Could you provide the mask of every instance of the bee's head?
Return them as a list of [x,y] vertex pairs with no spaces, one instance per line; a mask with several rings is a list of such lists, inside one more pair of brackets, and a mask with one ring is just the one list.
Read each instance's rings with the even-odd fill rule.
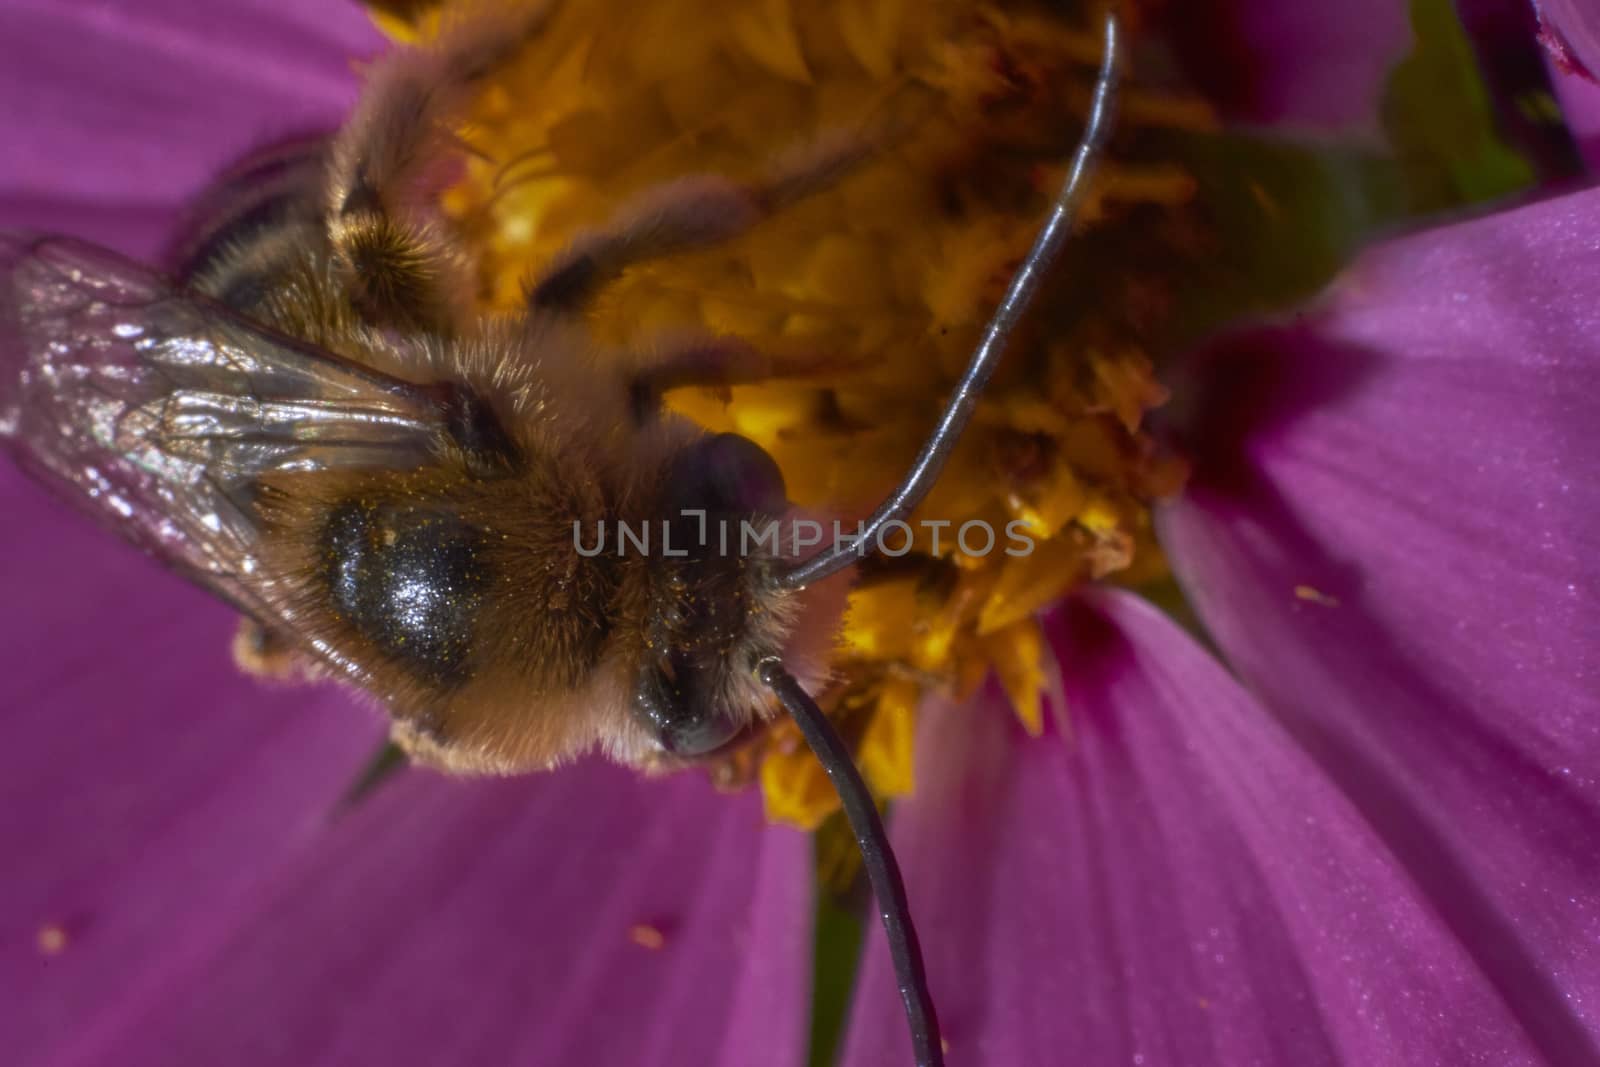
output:
[[[750,724],[768,698],[753,673],[761,658],[793,652],[793,633],[808,611],[797,595],[779,590],[773,580],[775,563],[787,544],[790,510],[780,469],[765,451],[746,437],[727,433],[698,436],[668,464],[657,498],[655,529],[650,530],[649,603],[645,610],[644,642],[633,679],[633,711],[667,752],[678,757],[700,757],[725,746]],[[830,617],[808,626],[808,630],[837,621]]]

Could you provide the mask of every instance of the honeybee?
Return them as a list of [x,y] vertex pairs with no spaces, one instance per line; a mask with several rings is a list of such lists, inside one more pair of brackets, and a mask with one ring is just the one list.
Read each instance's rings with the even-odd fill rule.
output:
[[[551,766],[595,746],[622,763],[651,768],[707,757],[751,732],[773,707],[754,667],[776,655],[810,683],[820,678],[843,602],[835,589],[788,590],[771,580],[783,539],[763,538],[748,552],[725,550],[699,526],[783,523],[791,512],[777,465],[746,437],[707,434],[661,407],[666,387],[730,381],[759,360],[736,344],[707,337],[651,354],[606,352],[585,334],[581,315],[595,293],[630,264],[730,238],[848,164],[849,148],[823,148],[759,185],[700,175],[657,190],[542,269],[517,316],[487,319],[472,312],[467,257],[419,207],[418,189],[450,148],[445,131],[477,87],[539,24],[539,8],[513,25],[489,18],[463,22],[429,48],[396,52],[376,65],[352,118],[332,137],[283,145],[242,163],[202,200],[194,234],[180,246],[172,281],[103,249],[59,236],[1,237],[0,428],[23,463],[128,538],[243,612],[250,662],[280,670],[301,659],[377,695],[393,720],[393,737],[416,761],[456,772],[514,773]],[[657,551],[580,553],[583,542],[607,527],[657,533]]]
[[[803,559],[778,465],[749,438],[706,432],[662,408],[665,389],[762,377],[769,364],[741,343],[705,337],[652,353],[607,351],[584,331],[583,311],[627,267],[730,239],[842,175],[879,146],[874,135],[843,136],[799,150],[755,182],[691,175],[649,192],[538,270],[516,315],[486,318],[473,311],[468,256],[422,208],[435,163],[453,150],[447,129],[482,81],[543,23],[547,9],[458,23],[428,48],[396,52],[377,65],[350,121],[330,137],[286,144],[241,163],[205,197],[170,277],[70,237],[0,233],[0,432],[22,465],[125,537],[242,612],[245,663],[272,673],[308,664],[376,695],[391,717],[393,738],[415,761],[459,773],[512,773],[548,767],[592,748],[645,770],[709,761],[758,731],[782,705],[837,785],[880,907],[919,1066],[943,1063],[938,1029],[902,884],[871,794],[806,689],[821,680],[842,609],[842,572],[927,494],[1048,264],[1065,240],[1076,195],[1106,129],[1117,51],[1117,21],[1106,16],[1105,54],[1083,136],[1050,216],[990,323],[944,414],[903,481],[859,529],[855,542]],[[584,532],[642,532],[635,552],[593,550]]]

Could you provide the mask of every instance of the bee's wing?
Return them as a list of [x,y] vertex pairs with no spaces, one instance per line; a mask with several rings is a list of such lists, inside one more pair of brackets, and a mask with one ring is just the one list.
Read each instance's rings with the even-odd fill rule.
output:
[[257,478],[269,472],[339,468],[404,468],[426,463],[447,431],[447,412],[429,388],[405,383],[264,329],[108,250],[73,239],[0,233],[0,435],[25,466],[129,540],[266,623],[274,618],[272,591],[260,576],[251,498]]

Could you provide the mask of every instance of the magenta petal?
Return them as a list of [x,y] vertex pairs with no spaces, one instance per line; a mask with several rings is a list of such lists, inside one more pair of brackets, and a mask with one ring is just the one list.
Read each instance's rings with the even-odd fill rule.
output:
[[1232,119],[1327,128],[1376,127],[1385,77],[1411,46],[1412,38],[1404,4],[1389,0],[1350,0],[1344,3],[1289,3],[1282,0],[1172,0],[1165,15],[1173,45],[1204,92]]
[[1534,6],[1538,10],[1543,40],[1559,64],[1565,69],[1592,82],[1600,80],[1600,13],[1591,0],[1534,0]]
[[[0,990],[0,1026],[7,1063],[53,1062],[64,1046],[94,1032],[162,977],[208,955],[257,880],[316,829],[380,741],[380,719],[335,690],[269,690],[241,678],[229,659],[232,614],[30,487],[0,456],[0,583],[8,607],[0,626],[0,705],[8,741],[0,752]],[[20,0],[0,8],[0,96],[8,102],[0,166],[0,225],[66,230],[149,256],[167,239],[178,203],[256,139],[302,125],[333,122],[356,89],[346,56],[375,42],[355,5],[250,2],[219,5]]]
[[333,689],[266,689],[240,677],[229,657],[232,614],[58,504],[0,461],[0,584],[7,608],[0,618],[0,709],[6,742],[0,749],[0,858],[0,1028],[9,1064],[49,1063],[63,1046],[98,1026],[169,972],[209,952],[257,879],[310,836],[380,741],[379,719]]
[[1568,128],[1576,141],[1591,172],[1600,173],[1600,83],[1564,69],[1551,62],[1551,78]]
[[1195,485],[1159,521],[1175,566],[1205,623],[1234,666],[1354,797],[1553,1062],[1594,1061],[1600,1020],[1600,612],[1600,484],[1594,476],[1600,437],[1600,189],[1395,242],[1362,258],[1323,308],[1294,327],[1233,339],[1213,353],[1212,366],[1231,364],[1231,382],[1255,384],[1212,411],[1211,428],[1231,422],[1254,430],[1199,438]]
[[[74,0],[12,0],[0,8],[0,99],[7,100],[5,137],[0,149],[0,204],[25,209],[0,218],[4,226],[58,227],[97,240],[93,220],[120,204],[139,212],[170,211],[205,185],[214,173],[259,143],[336,124],[358,90],[351,58],[372,54],[379,39],[358,4],[312,0],[232,0],[214,5],[158,0],[124,4]],[[156,250],[154,244],[118,245],[126,253],[148,257]],[[114,229],[111,240],[128,236]]]
[[316,848],[258,899],[223,952],[144,996],[132,1023],[100,1038],[79,1062],[130,1067],[184,1063],[313,1067],[324,1064],[580,1064],[797,1067],[804,1058],[809,982],[810,848],[804,836],[764,825],[758,797],[720,795],[694,774],[650,781],[609,764],[588,762],[530,779],[464,782],[412,771],[392,780],[320,839]]
[[[896,813],[895,831],[953,1064],[1207,1065],[1274,1064],[1533,1064],[1536,1054],[1476,965],[1352,804],[1242,687],[1170,620],[1128,594],[1104,592],[1066,609],[1049,626],[1065,672],[1069,735],[1026,739],[995,695],[966,707],[933,709],[919,738],[919,792]],[[869,950],[844,1063],[848,1067],[907,1062],[907,1042],[879,937]]]

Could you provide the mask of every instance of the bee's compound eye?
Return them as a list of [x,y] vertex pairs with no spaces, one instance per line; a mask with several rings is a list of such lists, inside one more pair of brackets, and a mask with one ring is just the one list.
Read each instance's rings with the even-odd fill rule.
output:
[[698,683],[706,677],[689,663],[681,660],[677,664],[648,662],[639,670],[634,697],[635,711],[667,753],[683,757],[693,757],[707,754],[725,745],[739,732],[740,725],[718,710],[716,701]]
[[784,479],[775,461],[756,443],[738,434],[723,433],[705,437],[689,447],[673,464],[667,488],[667,498],[672,510],[702,510],[711,514],[779,514],[787,508]]

